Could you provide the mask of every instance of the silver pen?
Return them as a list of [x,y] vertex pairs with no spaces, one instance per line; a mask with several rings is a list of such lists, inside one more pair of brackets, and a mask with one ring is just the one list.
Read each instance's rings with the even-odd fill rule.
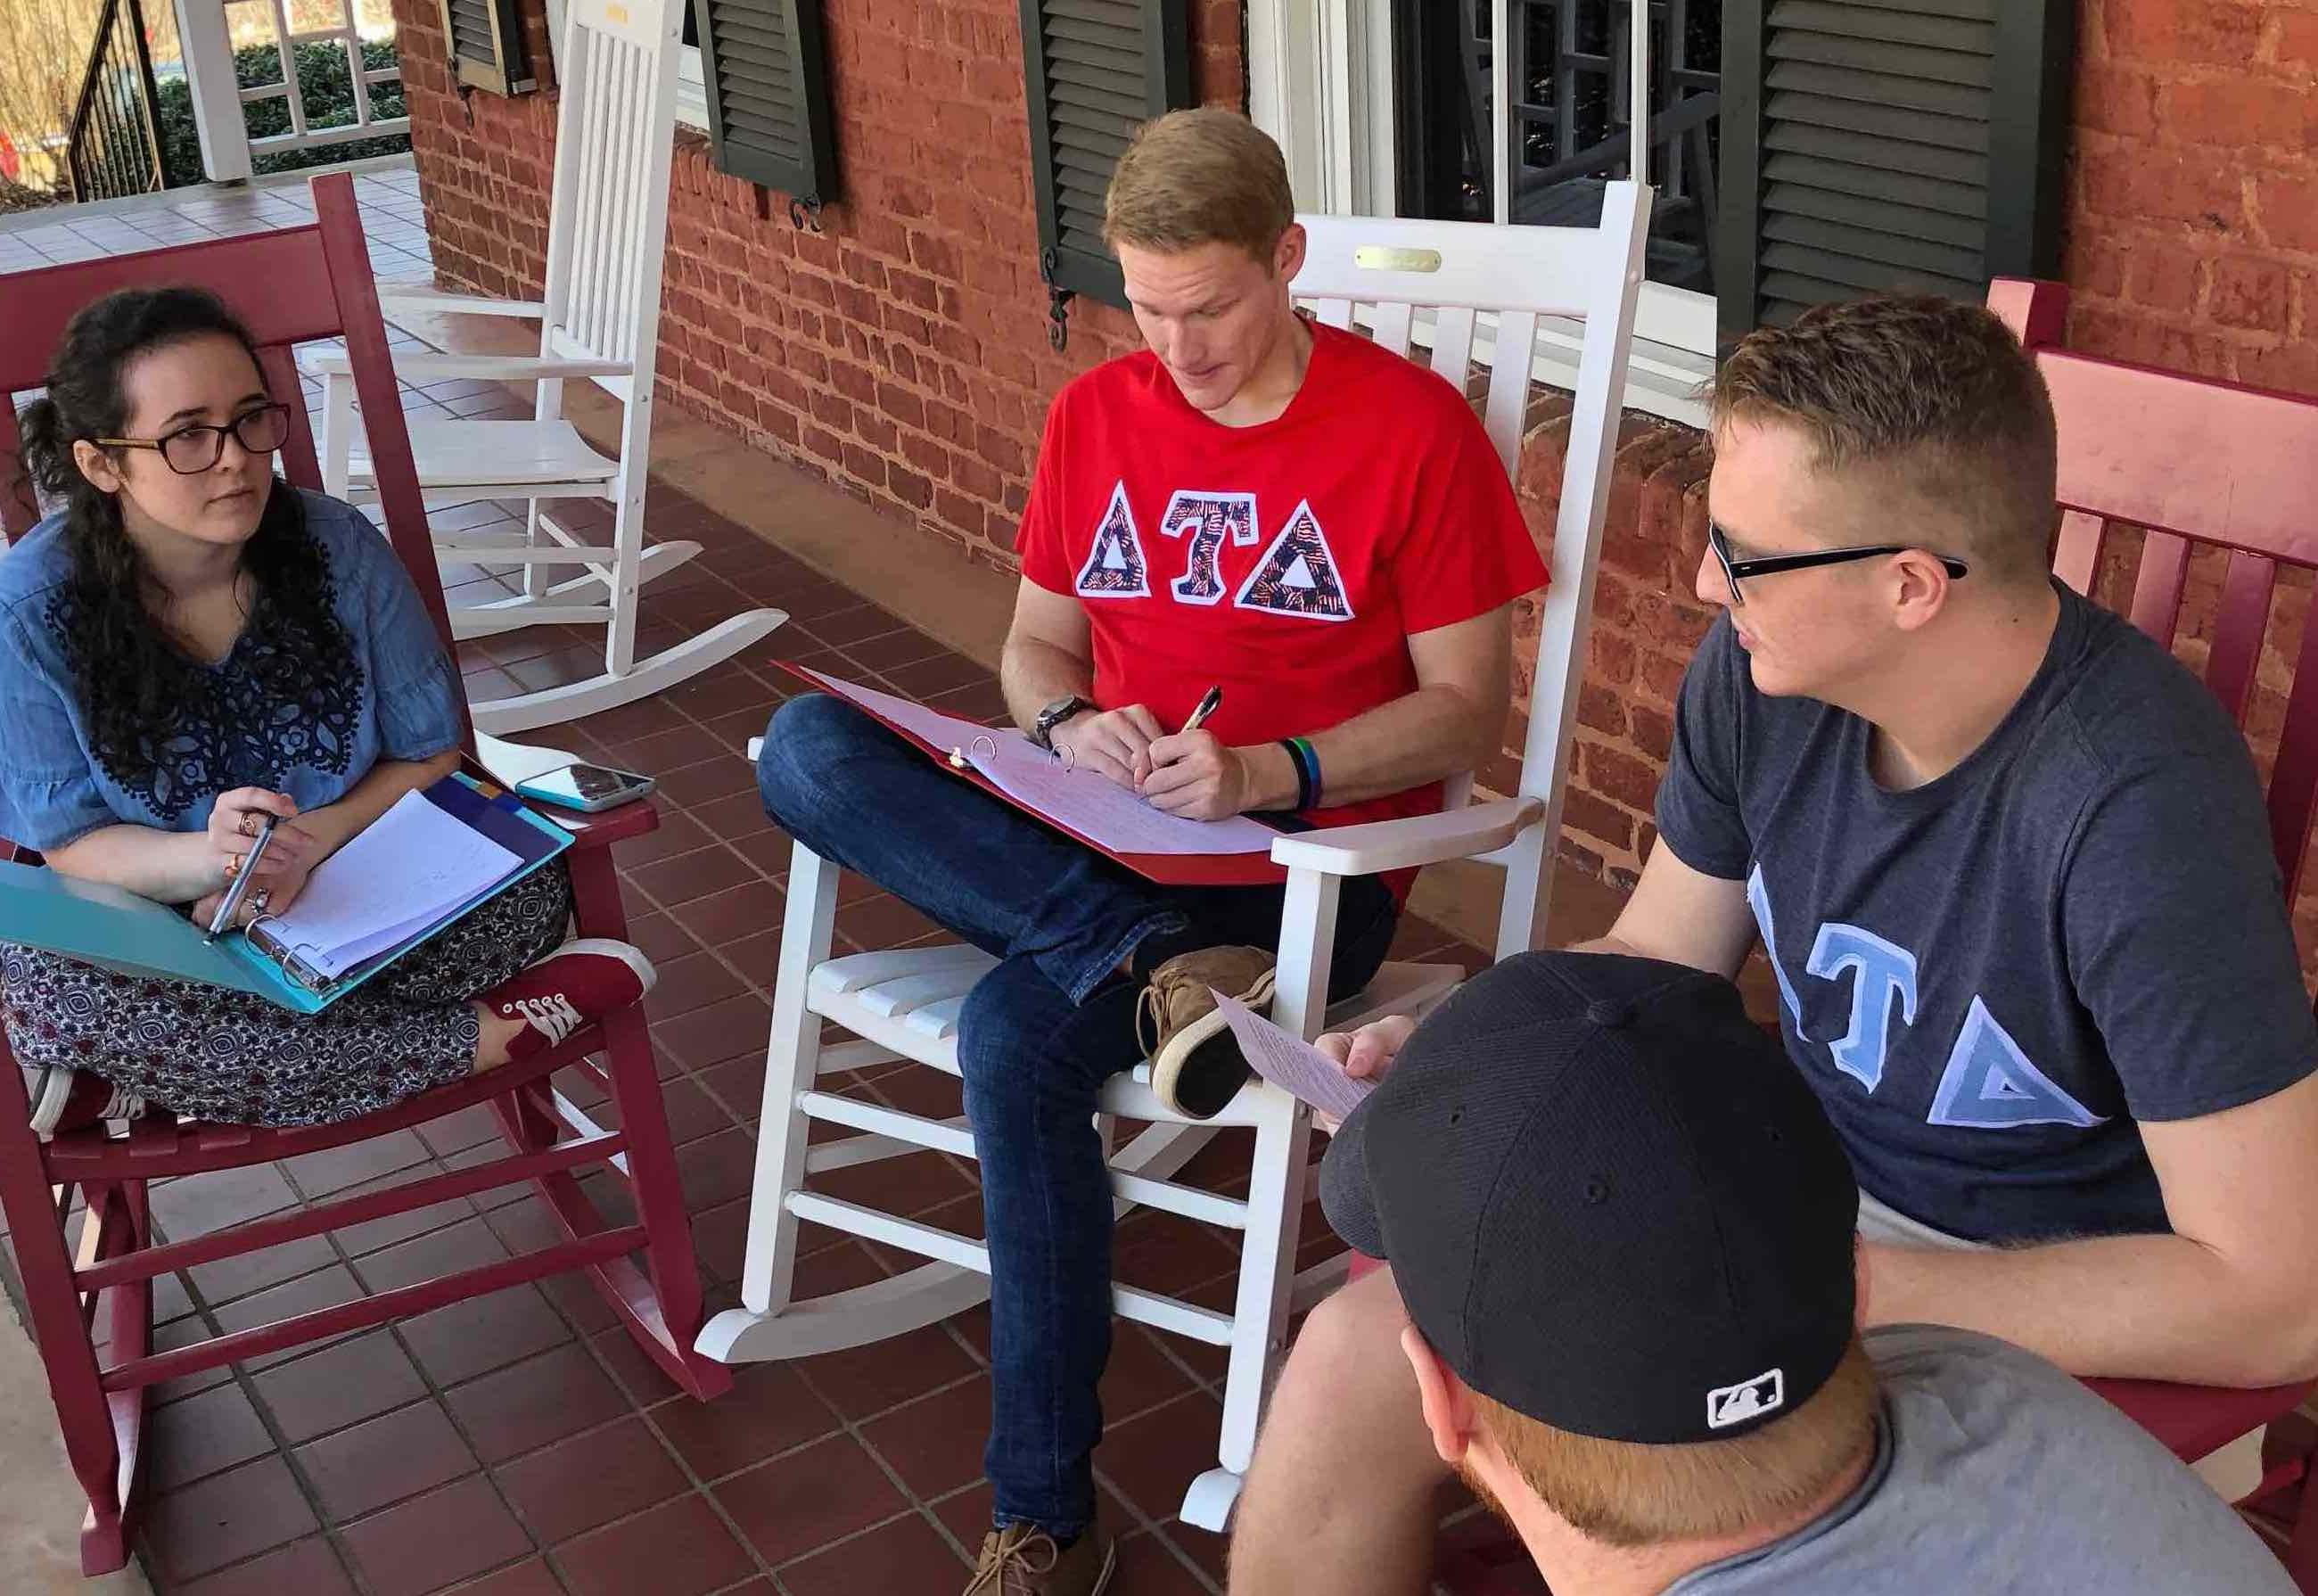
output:
[[254,879],[256,868],[269,844],[276,825],[276,817],[267,814],[262,819],[260,831],[250,852],[246,855],[204,933],[204,942],[214,942],[231,923]]

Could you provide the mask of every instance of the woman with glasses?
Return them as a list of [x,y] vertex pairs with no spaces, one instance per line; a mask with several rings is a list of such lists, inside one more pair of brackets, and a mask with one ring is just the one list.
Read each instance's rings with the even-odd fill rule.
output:
[[[38,401],[20,419],[26,473],[57,509],[0,561],[0,835],[40,852],[58,872],[185,907],[205,927],[270,816],[276,823],[237,911],[242,924],[295,904],[317,865],[405,795],[443,778],[461,759],[460,683],[411,581],[376,527],[346,503],[292,488],[273,473],[299,395],[270,393],[247,334],[217,298],[193,288],[124,290],[85,308],[69,326]],[[571,900],[561,864],[526,877],[319,1015],[301,1016],[240,992],[120,973],[0,942],[0,1011],[42,1135],[162,1106],[201,1120],[284,1126],[346,1119],[536,1050],[650,987],[651,965],[625,943],[563,942]]]

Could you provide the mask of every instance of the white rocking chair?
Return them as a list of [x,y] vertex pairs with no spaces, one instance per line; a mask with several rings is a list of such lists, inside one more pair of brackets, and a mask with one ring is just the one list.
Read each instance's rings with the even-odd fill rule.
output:
[[[521,497],[528,505],[523,539],[438,533],[434,543],[443,559],[524,568],[524,591],[502,600],[454,608],[454,634],[464,639],[535,625],[600,626],[606,629],[603,672],[579,681],[472,706],[477,730],[507,735],[596,713],[664,690],[759,640],[787,618],[780,609],[748,610],[641,661],[636,656],[641,590],[699,553],[696,541],[643,543],[643,520],[674,124],[674,98],[683,6],[675,0],[571,0],[558,51],[561,90],[544,302],[481,299],[421,290],[382,290],[385,312],[513,317],[542,322],[537,356],[400,353],[394,362],[399,379],[418,385],[460,378],[537,383],[534,419],[468,419],[412,416],[409,431],[428,505]],[[359,503],[375,495],[366,449],[356,442],[352,381],[343,356],[307,363],[326,383],[321,447],[326,489]],[[617,458],[597,453],[562,413],[564,381],[591,379],[623,406]],[[544,510],[544,500],[608,499],[614,509],[609,546],[588,541]],[[578,575],[550,582],[553,566],[584,566]]]
[[[1431,307],[1432,367],[1463,386],[1475,345],[1477,313],[1495,313],[1486,428],[1508,471],[1518,453],[1540,316],[1583,317],[1584,344],[1540,645],[1521,791],[1509,798],[1469,806],[1470,778],[1452,783],[1451,809],[1430,816],[1280,838],[1271,858],[1289,869],[1272,1018],[1304,1036],[1435,1004],[1463,977],[1459,967],[1388,962],[1366,991],[1331,1008],[1324,1003],[1343,878],[1476,857],[1506,870],[1497,958],[1536,946],[1542,930],[1639,282],[1650,191],[1625,182],[1608,184],[1599,229],[1556,229],[1329,217],[1305,218],[1312,248],[1295,288],[1330,325],[1348,327],[1361,303],[1379,341],[1407,354],[1415,306]],[[727,1363],[796,1357],[881,1339],[954,1314],[987,1297],[988,1254],[980,1241],[810,1189],[811,1176],[930,1149],[971,1159],[975,1140],[961,1118],[940,1122],[815,1089],[815,1075],[905,1059],[957,1075],[956,1025],[965,995],[993,960],[963,944],[831,958],[839,870],[800,844],[795,848],[779,957],[741,1306],[712,1319],[696,1346]],[[1228,1313],[1123,1285],[1114,1294],[1119,1316],[1230,1348],[1217,1466],[1190,1483],[1181,1517],[1214,1531],[1225,1528],[1253,1453],[1260,1412],[1290,1312],[1334,1288],[1344,1273],[1344,1257],[1293,1276],[1308,1159],[1309,1114],[1288,1094],[1253,1079],[1216,1120],[1189,1124],[1163,1108],[1148,1089],[1148,1064],[1113,1080],[1100,1098],[1102,1114],[1154,1123],[1110,1159],[1119,1211],[1144,1204],[1244,1233],[1235,1304]],[[880,1283],[799,1302],[791,1297],[798,1222],[825,1224],[932,1260]],[[1217,1125],[1254,1128],[1253,1170],[1245,1199],[1228,1198],[1170,1179]],[[813,1120],[848,1126],[860,1134],[807,1146]],[[860,1040],[823,1046],[825,1020]]]

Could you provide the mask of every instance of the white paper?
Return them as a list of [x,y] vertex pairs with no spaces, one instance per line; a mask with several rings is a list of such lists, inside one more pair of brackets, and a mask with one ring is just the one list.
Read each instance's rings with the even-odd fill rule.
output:
[[1210,988],[1247,1064],[1260,1076],[1318,1110],[1342,1120],[1374,1089],[1374,1081],[1353,1079],[1324,1052],[1227,996]]
[[976,770],[1019,803],[1114,852],[1187,855],[1267,852],[1280,834],[1243,816],[1208,823],[1169,815],[1101,775],[1084,770],[1066,770],[1060,762],[1011,729],[998,730],[946,715],[909,700],[807,672],[831,690],[860,703],[939,748],[961,752]]
[[271,936],[326,978],[334,976],[406,940],[511,874],[522,862],[516,854],[454,818],[413,790],[315,870],[293,906],[271,919]]

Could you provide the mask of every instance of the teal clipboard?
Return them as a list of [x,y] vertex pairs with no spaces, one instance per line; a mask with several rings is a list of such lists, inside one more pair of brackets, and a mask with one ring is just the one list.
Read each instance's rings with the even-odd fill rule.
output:
[[328,982],[314,978],[291,952],[265,950],[238,930],[209,942],[183,912],[116,888],[72,879],[47,868],[0,863],[0,938],[126,973],[185,980],[249,993],[298,1014],[318,1014],[408,951],[553,859],[571,844],[572,835],[499,790],[455,774],[426,791],[430,800],[515,852],[522,863],[494,885],[413,936]]

